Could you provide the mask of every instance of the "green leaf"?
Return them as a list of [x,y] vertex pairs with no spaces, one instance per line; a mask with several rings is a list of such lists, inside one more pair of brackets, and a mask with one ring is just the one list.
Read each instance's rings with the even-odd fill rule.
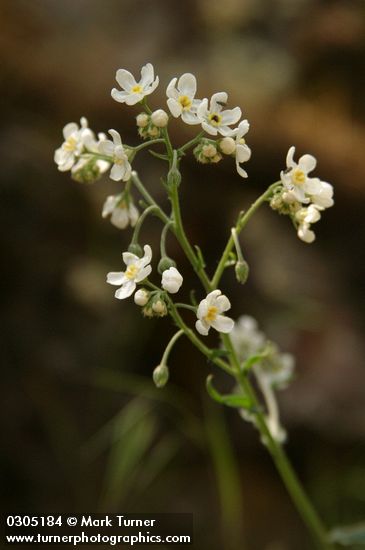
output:
[[365,546],[365,522],[353,525],[334,528],[330,533],[330,538],[331,542],[339,544],[343,546],[347,546],[358,545]]
[[225,357],[229,356],[229,354],[230,354],[228,350],[221,348],[214,348],[212,349],[211,350],[210,359],[213,360],[216,358]]
[[264,358],[266,354],[264,353],[260,353],[262,354],[257,354],[250,357],[243,363],[242,370],[245,372],[249,371],[251,369],[253,365],[259,362]]
[[219,393],[214,387],[212,383],[213,375],[208,375],[206,382],[206,388],[208,393],[213,400],[219,403],[231,407],[236,408],[240,408],[251,409],[251,400],[247,397],[242,395],[236,394],[228,394],[224,395]]
[[199,246],[198,245],[194,245],[198,259],[200,267],[204,269],[206,267],[206,263],[203,256],[202,252]]

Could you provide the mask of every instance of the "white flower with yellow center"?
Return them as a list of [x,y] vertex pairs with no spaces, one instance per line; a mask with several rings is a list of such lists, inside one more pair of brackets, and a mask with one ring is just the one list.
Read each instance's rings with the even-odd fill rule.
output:
[[200,124],[200,120],[197,115],[197,109],[202,101],[195,98],[197,84],[195,76],[190,73],[184,73],[178,80],[176,77],[172,79],[167,88],[166,93],[168,98],[167,103],[171,113],[176,118],[181,117],[184,122],[191,125]]
[[55,152],[54,159],[60,171],[67,171],[71,169],[82,152],[84,148],[85,142],[94,140],[95,138],[94,134],[90,128],[88,128],[88,120],[83,116],[80,121],[80,126],[73,122],[67,124],[63,129],[64,143]]
[[195,325],[198,332],[203,335],[207,335],[211,326],[216,330],[223,333],[230,333],[234,326],[234,322],[235,321],[221,314],[223,313],[231,308],[230,302],[226,296],[222,295],[221,291],[217,289],[209,293],[206,298],[201,301],[198,307],[197,314],[198,320]]
[[206,98],[202,100],[197,110],[197,114],[201,122],[203,128],[208,134],[216,136],[219,133],[224,136],[232,136],[236,130],[231,129],[229,126],[237,123],[241,116],[241,110],[238,106],[230,110],[223,110],[223,106],[227,103],[228,96],[226,92],[214,93],[208,105],[208,99]]
[[288,191],[292,191],[292,195],[300,202],[307,203],[310,201],[309,195],[319,195],[323,187],[323,182],[318,178],[312,178],[307,175],[316,167],[317,160],[312,155],[306,154],[300,157],[300,158],[297,164],[294,160],[295,147],[293,146],[289,149],[286,160],[287,169],[281,172],[281,180],[284,186]]
[[248,175],[246,171],[240,166],[241,163],[246,162],[250,159],[251,155],[251,149],[247,145],[243,136],[247,134],[250,126],[248,120],[244,120],[239,123],[238,127],[234,133],[236,145],[235,151],[236,163],[236,167],[238,174],[242,177],[247,177]]
[[110,178],[116,181],[129,181],[131,174],[131,166],[129,162],[128,157],[122,143],[120,135],[116,130],[111,129],[108,133],[112,136],[113,140],[103,140],[99,142],[98,149],[100,153],[112,158],[113,166],[110,173]]
[[137,82],[132,74],[128,71],[124,69],[119,69],[116,73],[116,80],[123,90],[121,91],[115,88],[112,89],[111,94],[112,98],[118,102],[127,104],[128,105],[134,105],[141,101],[146,96],[151,94],[157,87],[159,83],[159,79],[158,76],[154,77],[154,69],[152,64],[149,63],[141,68],[141,78],[139,82]]
[[107,283],[121,287],[115,292],[115,297],[118,299],[124,299],[132,295],[136,288],[137,284],[147,278],[152,270],[150,264],[152,257],[152,251],[150,245],[144,245],[144,256],[141,258],[129,252],[123,252],[123,260],[127,267],[126,271],[122,272],[111,272],[107,274]]
[[105,218],[111,215],[110,219],[111,223],[116,227],[120,229],[125,229],[129,224],[134,227],[139,217],[139,212],[131,199],[127,200],[120,194],[118,195],[114,195],[108,196],[104,204],[102,212],[102,217]]

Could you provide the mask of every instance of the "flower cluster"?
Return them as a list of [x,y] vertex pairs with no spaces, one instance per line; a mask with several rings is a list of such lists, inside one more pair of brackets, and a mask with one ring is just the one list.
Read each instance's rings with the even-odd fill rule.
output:
[[281,179],[282,185],[277,191],[271,200],[271,207],[279,212],[290,216],[297,230],[297,234],[300,239],[308,244],[315,240],[315,234],[310,226],[321,218],[321,211],[333,205],[333,189],[332,185],[315,177],[310,177],[309,174],[316,166],[317,161],[312,155],[306,154],[300,157],[298,164],[294,160],[295,147],[291,146],[287,155],[286,162],[287,166],[286,170],[281,172]]
[[[279,413],[274,390],[281,389],[285,389],[292,378],[294,367],[294,359],[292,355],[288,353],[282,353],[274,343],[268,341],[264,333],[259,330],[257,322],[252,316],[241,316],[236,323],[234,328],[231,333],[231,337],[232,343],[240,360],[243,364],[253,358],[252,370],[257,380],[258,384],[266,403],[267,412],[266,417],[267,423],[273,438],[279,441],[284,441],[286,437],[285,431],[280,424]],[[249,420],[254,421],[254,417],[245,411],[242,414]]]

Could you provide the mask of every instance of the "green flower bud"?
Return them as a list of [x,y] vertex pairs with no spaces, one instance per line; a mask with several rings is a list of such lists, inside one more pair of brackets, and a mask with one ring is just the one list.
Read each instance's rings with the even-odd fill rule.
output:
[[181,179],[181,174],[177,167],[172,167],[167,176],[167,184],[170,186],[174,186],[178,187],[180,185]]
[[143,251],[141,246],[137,243],[131,243],[128,248],[128,251],[133,254],[134,254],[139,257],[142,257],[143,255]]
[[165,303],[163,300],[159,299],[152,304],[152,309],[155,315],[159,317],[162,317],[167,315],[167,308]]
[[171,267],[176,267],[176,265],[175,261],[170,258],[166,256],[165,256],[160,259],[157,270],[161,275],[163,272]]
[[247,280],[249,273],[249,267],[246,261],[242,260],[239,260],[235,265],[235,272],[237,281],[242,284],[245,284]]
[[165,386],[169,378],[169,370],[167,366],[165,365],[159,365],[154,369],[153,374],[153,380],[157,388],[161,388]]

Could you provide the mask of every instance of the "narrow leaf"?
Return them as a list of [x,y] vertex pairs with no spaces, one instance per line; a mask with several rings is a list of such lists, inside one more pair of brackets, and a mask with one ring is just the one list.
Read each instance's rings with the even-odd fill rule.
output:
[[236,394],[228,394],[224,395],[219,393],[214,387],[212,383],[213,376],[209,375],[207,378],[206,383],[207,392],[213,400],[219,403],[231,407],[236,408],[240,408],[251,409],[251,400],[247,397],[242,395]]

